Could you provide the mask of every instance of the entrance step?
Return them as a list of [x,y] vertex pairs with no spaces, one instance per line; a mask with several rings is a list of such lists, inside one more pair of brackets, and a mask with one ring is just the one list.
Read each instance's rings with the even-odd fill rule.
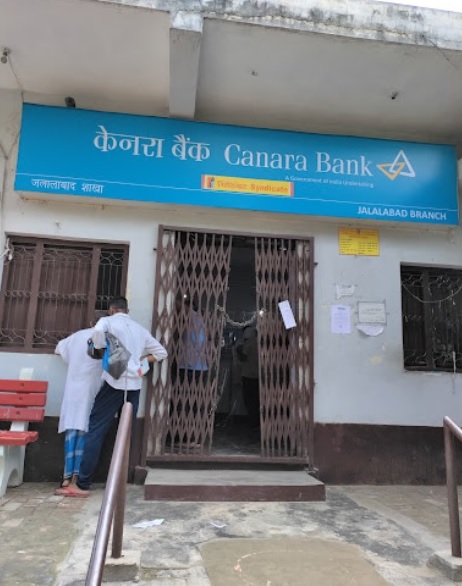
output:
[[206,501],[289,501],[293,502],[316,501],[326,501],[325,484],[302,470],[293,471],[279,470],[212,470],[208,469],[188,470],[162,467],[149,469],[144,486],[144,494],[145,500]]

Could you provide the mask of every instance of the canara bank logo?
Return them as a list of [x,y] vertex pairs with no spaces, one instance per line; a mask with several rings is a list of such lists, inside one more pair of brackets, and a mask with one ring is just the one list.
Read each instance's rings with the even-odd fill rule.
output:
[[377,167],[380,171],[386,175],[389,179],[393,181],[399,176],[411,177],[412,178],[416,177],[415,171],[406,155],[402,149],[397,155],[394,160],[390,163],[386,163],[378,164]]

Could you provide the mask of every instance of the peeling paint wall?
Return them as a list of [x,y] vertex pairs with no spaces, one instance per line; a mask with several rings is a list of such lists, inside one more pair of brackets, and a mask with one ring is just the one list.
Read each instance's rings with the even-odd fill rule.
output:
[[437,46],[443,49],[462,49],[462,14],[424,8],[372,1],[330,0],[178,0],[174,3],[168,0],[94,0],[129,6],[135,6],[168,12],[179,11],[200,13],[206,18],[219,18],[269,26],[358,38],[427,46]]

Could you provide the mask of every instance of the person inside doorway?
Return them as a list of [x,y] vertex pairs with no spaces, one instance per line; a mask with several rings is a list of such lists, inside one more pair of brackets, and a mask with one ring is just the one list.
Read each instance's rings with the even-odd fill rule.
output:
[[259,384],[259,369],[258,350],[257,329],[252,325],[244,327],[242,339],[237,342],[236,351],[240,362],[244,404],[248,413],[249,421],[252,428],[257,428],[260,424],[260,407]]
[[[208,410],[205,399],[206,393],[204,388],[207,382],[208,372],[207,349],[207,338],[205,321],[198,309],[197,304],[191,302],[190,296],[186,294],[176,299],[177,329],[175,336],[177,348],[177,357],[172,366],[171,378],[172,382],[172,398],[170,404],[170,414],[175,420],[182,421],[181,428],[202,427],[198,424],[197,417],[203,418]],[[180,431],[174,435],[173,442],[175,448],[180,446],[187,449],[199,449],[203,442],[196,432]],[[183,424],[186,417],[189,421],[189,425]]]
[[[181,334],[181,344],[179,350],[178,371],[181,384],[186,378],[190,384],[194,381],[197,385],[200,382],[205,383],[208,371],[207,358],[207,339],[204,319],[198,310],[197,306],[192,306],[189,295],[185,295],[181,301],[181,298],[177,299],[176,306],[177,310],[180,315],[180,319],[184,324]],[[181,315],[182,308],[184,313]]]

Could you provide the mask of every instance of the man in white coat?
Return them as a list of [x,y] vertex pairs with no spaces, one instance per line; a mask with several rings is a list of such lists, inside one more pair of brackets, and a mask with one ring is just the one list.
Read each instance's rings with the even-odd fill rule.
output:
[[58,433],[65,433],[64,446],[64,469],[62,487],[66,487],[77,479],[85,441],[85,434],[88,430],[89,417],[95,397],[101,387],[102,367],[101,360],[96,360],[89,357],[87,353],[87,343],[94,331],[94,326],[99,319],[107,315],[106,311],[95,311],[94,317],[90,324],[92,327],[80,330],[60,341],[54,352],[59,355],[68,366],[67,374],[59,422]]
[[95,348],[100,350],[106,346],[106,333],[110,333],[118,338],[131,355],[126,369],[120,379],[116,379],[103,369],[103,383],[96,397],[90,415],[89,426],[77,482],[57,490],[55,494],[71,497],[77,497],[81,498],[89,496],[93,477],[97,468],[103,443],[116,415],[123,406],[125,400],[133,405],[133,417],[136,418],[144,371],[143,364],[146,360],[151,363],[162,360],[167,357],[167,351],[152,335],[149,331],[128,316],[128,303],[125,297],[115,297],[109,303],[108,317],[101,319],[96,326],[92,336]]

